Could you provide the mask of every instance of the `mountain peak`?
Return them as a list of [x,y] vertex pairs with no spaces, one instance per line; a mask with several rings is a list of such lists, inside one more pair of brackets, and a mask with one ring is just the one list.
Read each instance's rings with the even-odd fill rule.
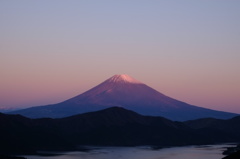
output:
[[133,78],[128,75],[124,74],[115,75],[89,90],[85,92],[67,100],[57,104],[44,106],[34,107],[13,112],[11,113],[17,114],[21,114],[33,118],[46,117],[59,118],[87,112],[95,111],[115,106],[123,107],[123,108],[131,110],[143,115],[162,116],[174,120],[182,121],[208,117],[224,119],[230,118],[236,116],[237,114],[228,113],[224,112],[216,111],[191,105],[177,100],[167,96]]
[[125,83],[132,83],[139,84],[143,83],[133,78],[126,74],[118,74],[116,75],[115,75],[108,79],[109,82],[118,83],[118,82]]

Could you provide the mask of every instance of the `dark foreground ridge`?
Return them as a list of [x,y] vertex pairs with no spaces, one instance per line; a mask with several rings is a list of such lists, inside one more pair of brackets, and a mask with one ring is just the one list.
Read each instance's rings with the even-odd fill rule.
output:
[[224,155],[228,155],[222,159],[240,159],[240,144],[235,147],[231,147],[227,148],[227,150],[223,152]]
[[228,120],[212,119],[202,119],[184,122],[175,122],[162,117],[158,117],[144,116],[120,107],[113,107],[104,110],[88,113],[73,116],[59,119],[44,118],[40,119],[31,119],[18,115],[12,115],[0,114],[0,130],[1,134],[0,139],[0,154],[35,154],[39,150],[61,150],[59,151],[76,150],[76,145],[90,145],[113,146],[127,146],[148,145],[152,145],[160,147],[169,146],[180,146],[196,144],[211,144],[225,142],[240,142],[240,116]]
[[240,150],[238,151],[223,158],[224,159],[240,159]]
[[0,155],[0,159],[27,159],[23,157],[10,156],[4,155]]

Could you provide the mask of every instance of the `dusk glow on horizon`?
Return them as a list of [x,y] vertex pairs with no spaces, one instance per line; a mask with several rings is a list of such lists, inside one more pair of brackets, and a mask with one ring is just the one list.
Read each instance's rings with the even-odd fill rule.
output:
[[0,5],[0,71],[1,75],[0,86],[0,108],[22,107],[37,106],[58,103],[73,97],[90,89],[116,74],[126,74],[168,96],[190,104],[207,108],[229,112],[240,113],[240,1],[208,0],[195,1],[189,0],[183,1],[175,0],[149,1],[145,0],[119,1],[104,0],[100,1],[94,0],[82,1],[74,0],[68,1],[58,0],[46,1],[48,0],[34,1],[1,0]]

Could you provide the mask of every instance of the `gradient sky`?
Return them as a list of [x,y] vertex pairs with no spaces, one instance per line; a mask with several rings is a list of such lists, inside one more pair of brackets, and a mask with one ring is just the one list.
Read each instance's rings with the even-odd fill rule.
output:
[[171,97],[195,105],[218,110],[240,113],[240,0],[234,0],[121,0],[117,1],[107,0],[41,0],[37,1],[27,0],[0,0],[0,107],[23,107],[58,103],[85,91],[116,74],[127,74]]

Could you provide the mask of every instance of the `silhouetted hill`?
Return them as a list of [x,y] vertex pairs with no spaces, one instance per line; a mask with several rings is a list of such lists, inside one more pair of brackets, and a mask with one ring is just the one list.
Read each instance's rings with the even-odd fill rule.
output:
[[[182,122],[175,122],[161,117],[143,116],[132,111],[119,107],[113,107],[104,110],[88,113],[73,116],[59,119],[44,118],[40,119],[31,119],[18,115],[12,115],[0,114],[0,153],[18,154],[21,153],[33,153],[39,150],[64,150],[75,149],[75,146],[82,145],[122,146],[151,145],[162,146],[179,146],[195,144],[211,144],[221,142],[225,142],[240,141],[239,136],[240,125],[238,123],[240,116],[229,120],[203,119],[194,121]],[[204,124],[206,122],[209,124]]]
[[11,156],[4,155],[0,155],[0,159],[27,159],[25,157],[21,157]]
[[236,152],[223,158],[224,159],[240,159],[240,151]]
[[183,122],[187,125],[192,128],[196,130],[203,130],[201,129],[208,130],[214,130],[219,132],[216,135],[216,136],[219,135],[220,132],[226,134],[226,137],[232,138],[240,140],[240,128],[239,124],[240,122],[240,116],[238,116],[228,120],[215,119],[211,118],[201,119],[190,121]]
[[[54,131],[54,127],[52,127],[53,124],[51,123],[52,119],[42,119],[34,120],[18,115],[8,115],[0,113],[0,154],[4,152],[6,154],[16,154],[27,153],[31,154],[36,152],[36,150],[40,149],[44,150],[45,149],[63,149],[61,148],[68,149],[66,148],[73,146],[67,142]],[[46,129],[47,127],[51,127],[50,129]]]
[[92,113],[88,113],[84,114],[61,119],[56,119],[56,124],[62,125],[60,131],[64,133],[68,139],[71,139],[71,142],[81,143],[82,144],[105,145],[115,145],[128,146],[149,144],[170,145],[180,145],[184,144],[186,139],[185,134],[189,128],[182,124],[178,122],[173,122],[161,117],[157,117],[143,116],[131,111],[118,107],[114,107]]
[[240,157],[240,144],[239,144],[235,147],[228,147],[226,151],[223,152],[224,155],[228,155],[222,159],[239,159]]

